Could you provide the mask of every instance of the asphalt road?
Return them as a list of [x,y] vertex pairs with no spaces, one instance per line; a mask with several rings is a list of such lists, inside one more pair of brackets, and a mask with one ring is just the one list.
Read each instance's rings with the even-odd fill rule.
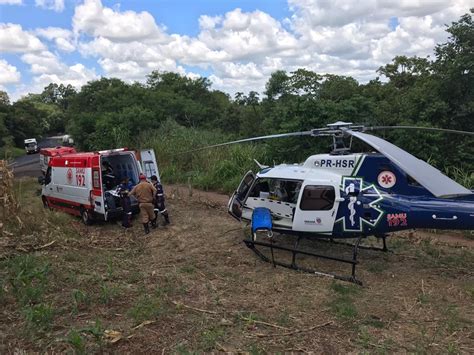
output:
[[[13,172],[16,177],[24,177],[26,176],[37,177],[41,175],[41,172],[39,162],[39,153],[33,154],[25,154],[26,155],[16,158],[11,165]],[[58,137],[49,137],[38,141],[38,146],[41,148],[55,147],[56,146],[61,145],[61,139]]]

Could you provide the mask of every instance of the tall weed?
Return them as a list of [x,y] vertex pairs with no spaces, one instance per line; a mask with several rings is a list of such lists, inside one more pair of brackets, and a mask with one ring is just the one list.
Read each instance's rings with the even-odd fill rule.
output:
[[[313,144],[317,141],[308,141],[300,139],[276,140],[258,144],[244,143],[198,150],[203,147],[239,139],[238,137],[215,130],[206,130],[181,126],[171,119],[163,123],[159,130],[151,131],[143,134],[139,139],[142,148],[153,148],[156,153],[162,179],[169,183],[190,183],[199,188],[217,190],[228,192],[235,190],[245,171],[258,169],[255,163],[254,159],[266,165],[285,162],[296,163],[304,159],[311,154],[322,152],[321,145]],[[449,166],[444,169],[445,173],[467,188],[474,189],[474,174],[469,166],[463,167]],[[433,165],[438,166],[436,159],[431,158],[427,161]]]
[[161,176],[167,183],[185,183],[190,182],[195,186],[206,190],[211,189],[229,192],[235,189],[243,175],[247,171],[256,168],[254,159],[264,162],[266,155],[266,149],[264,145],[243,144],[193,151],[197,148],[220,143],[236,138],[219,132],[201,130],[183,127],[172,121],[166,121],[159,131],[150,132],[145,135],[142,140],[143,147],[151,147],[156,151]]

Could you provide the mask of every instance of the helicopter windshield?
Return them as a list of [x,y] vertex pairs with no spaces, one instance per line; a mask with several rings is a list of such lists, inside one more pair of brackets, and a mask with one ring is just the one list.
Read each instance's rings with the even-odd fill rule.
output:
[[299,192],[301,188],[302,181],[298,180],[289,180],[270,178],[259,178],[256,182],[250,192],[249,197],[260,198],[265,198],[278,201],[296,204],[298,199]]

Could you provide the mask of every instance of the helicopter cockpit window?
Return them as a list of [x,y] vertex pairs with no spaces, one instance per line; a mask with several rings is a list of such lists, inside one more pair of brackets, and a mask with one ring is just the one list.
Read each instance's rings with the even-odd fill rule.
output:
[[408,185],[413,186],[415,186],[420,187],[421,185],[413,178],[409,175],[407,175],[407,181]]
[[333,208],[335,199],[335,191],[333,186],[319,186],[309,185],[304,188],[303,194],[300,205],[300,210],[330,210]]
[[296,204],[301,186],[302,182],[295,180],[290,180],[276,179],[264,178],[262,179],[258,179],[254,186],[250,192],[249,197],[259,198],[263,198]]

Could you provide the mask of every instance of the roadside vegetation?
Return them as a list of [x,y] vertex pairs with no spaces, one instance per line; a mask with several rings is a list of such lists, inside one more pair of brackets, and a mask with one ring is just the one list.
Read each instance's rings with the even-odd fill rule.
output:
[[[312,129],[340,120],[372,126],[407,125],[474,131],[474,73],[472,69],[474,46],[473,9],[446,28],[449,35],[447,42],[436,45],[434,58],[425,58],[398,56],[374,73],[374,79],[362,84],[351,77],[313,72],[305,69],[299,69],[292,72],[276,71],[269,78],[264,92],[236,93],[234,97],[212,88],[208,78],[191,79],[176,73],[155,71],[148,75],[145,83],[129,84],[115,78],[104,78],[90,82],[77,91],[72,87],[50,83],[41,94],[31,94],[11,104],[5,92],[0,93],[0,150],[12,146],[22,147],[23,139],[59,132],[68,131],[83,150],[107,149],[126,146],[131,148],[154,147],[166,182],[190,182],[199,187],[228,191],[247,169],[255,167],[253,158],[264,164],[301,162],[311,154],[328,152],[330,140],[319,138],[287,138],[256,145],[244,144],[238,147],[218,148],[211,151],[178,155],[183,151],[238,138]],[[474,188],[474,146],[472,137],[441,133],[396,130],[376,132],[381,136],[443,170],[467,187]],[[368,149],[357,142],[356,149]]]

